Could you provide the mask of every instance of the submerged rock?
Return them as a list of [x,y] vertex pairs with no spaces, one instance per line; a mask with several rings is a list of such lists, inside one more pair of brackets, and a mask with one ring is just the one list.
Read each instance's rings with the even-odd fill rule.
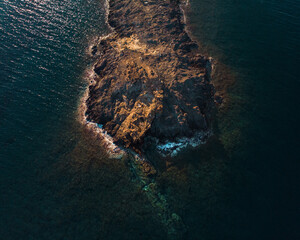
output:
[[95,75],[93,83],[89,87],[89,95],[86,101],[87,108],[86,113],[88,120],[101,125],[103,129],[112,137],[114,142],[123,146],[130,148],[139,153],[142,151],[145,139],[155,139],[155,142],[161,145],[170,142],[176,144],[177,139],[194,138],[201,135],[208,136],[205,132],[210,132],[210,126],[214,104],[214,88],[210,81],[211,65],[210,60],[199,53],[198,46],[189,36],[185,30],[184,18],[180,6],[180,0],[151,0],[147,1],[115,0],[109,0],[109,7],[108,22],[114,29],[113,33],[101,41],[96,48],[99,52],[100,56],[94,67]]

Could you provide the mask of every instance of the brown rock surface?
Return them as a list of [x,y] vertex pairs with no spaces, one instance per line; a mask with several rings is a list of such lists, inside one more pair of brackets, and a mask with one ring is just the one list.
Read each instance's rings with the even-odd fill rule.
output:
[[108,24],[115,29],[110,35],[102,40],[92,52],[99,56],[94,68],[96,76],[93,82],[89,87],[89,96],[86,101],[87,107],[86,115],[88,120],[101,124],[106,131],[113,137],[114,141],[139,152],[146,137],[155,138],[162,142],[181,137],[193,137],[197,131],[206,131],[210,128],[210,124],[214,102],[214,88],[210,82],[211,65],[209,59],[199,54],[198,46],[189,36],[185,30],[184,17],[180,7],[180,1],[160,0],[143,1],[139,0],[109,0]]

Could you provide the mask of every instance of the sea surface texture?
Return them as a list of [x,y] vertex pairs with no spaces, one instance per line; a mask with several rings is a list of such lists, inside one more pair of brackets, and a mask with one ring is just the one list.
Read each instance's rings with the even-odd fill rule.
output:
[[[0,239],[10,240],[97,239],[176,239],[174,235],[169,233],[168,221],[162,222],[161,211],[168,211],[174,219],[180,219],[181,225],[177,239],[198,239],[209,240],[229,239],[234,240],[299,239],[299,176],[299,80],[300,6],[299,1],[261,0],[242,1],[224,0],[191,0],[187,15],[188,29],[204,54],[213,57],[216,66],[214,77],[219,89],[227,88],[226,99],[215,118],[214,135],[206,144],[194,149],[187,149],[173,159],[167,161],[159,156],[149,153],[147,157],[157,169],[155,183],[143,188],[127,161],[110,159],[97,141],[78,120],[78,107],[87,85],[86,79],[95,60],[89,53],[89,49],[99,37],[110,33],[105,21],[105,0],[0,0]],[[151,200],[154,192],[161,203]]]

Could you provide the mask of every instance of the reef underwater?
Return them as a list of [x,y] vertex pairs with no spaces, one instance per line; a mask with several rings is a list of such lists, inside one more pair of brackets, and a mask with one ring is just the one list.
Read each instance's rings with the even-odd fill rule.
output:
[[181,150],[191,147],[196,147],[206,142],[212,135],[212,124],[217,104],[222,104],[222,98],[216,94],[216,90],[212,83],[212,73],[213,69],[212,58],[205,56],[201,53],[197,42],[191,39],[186,28],[184,9],[189,3],[185,1],[151,1],[111,0],[106,2],[107,15],[106,21],[110,31],[108,35],[100,37],[96,44],[90,47],[91,56],[96,60],[88,77],[89,86],[82,99],[79,112],[80,120],[106,150],[110,158],[119,159],[126,162],[152,205],[158,213],[161,223],[166,227],[169,239],[182,239],[187,230],[180,216],[172,211],[165,196],[157,186],[156,179],[159,163],[154,163],[146,156],[151,151],[158,154],[168,165]]

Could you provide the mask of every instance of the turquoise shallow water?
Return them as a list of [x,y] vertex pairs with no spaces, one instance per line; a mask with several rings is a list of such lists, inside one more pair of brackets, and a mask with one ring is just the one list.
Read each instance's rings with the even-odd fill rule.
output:
[[[87,50],[95,37],[107,32],[104,22],[104,1],[80,0],[68,1],[33,1],[9,0],[0,2],[0,214],[0,234],[3,239],[162,239],[166,237],[165,230],[157,218],[155,211],[133,180],[129,170],[123,163],[106,159],[103,152],[84,130],[76,120],[78,103],[86,85],[84,79],[85,72],[92,61],[87,55]],[[299,5],[297,1],[260,0],[247,1],[191,0],[191,9],[188,13],[193,35],[199,40],[204,51],[223,64],[220,70],[236,80],[230,91],[231,100],[228,111],[219,115],[216,137],[200,149],[184,153],[178,158],[179,162],[168,170],[160,172],[157,179],[162,193],[167,197],[170,207],[181,216],[188,229],[186,239],[298,239],[299,199],[297,192],[299,188],[297,175],[299,154],[299,102],[298,98],[299,82],[298,66],[299,62]],[[152,161],[161,164],[153,157]]]

